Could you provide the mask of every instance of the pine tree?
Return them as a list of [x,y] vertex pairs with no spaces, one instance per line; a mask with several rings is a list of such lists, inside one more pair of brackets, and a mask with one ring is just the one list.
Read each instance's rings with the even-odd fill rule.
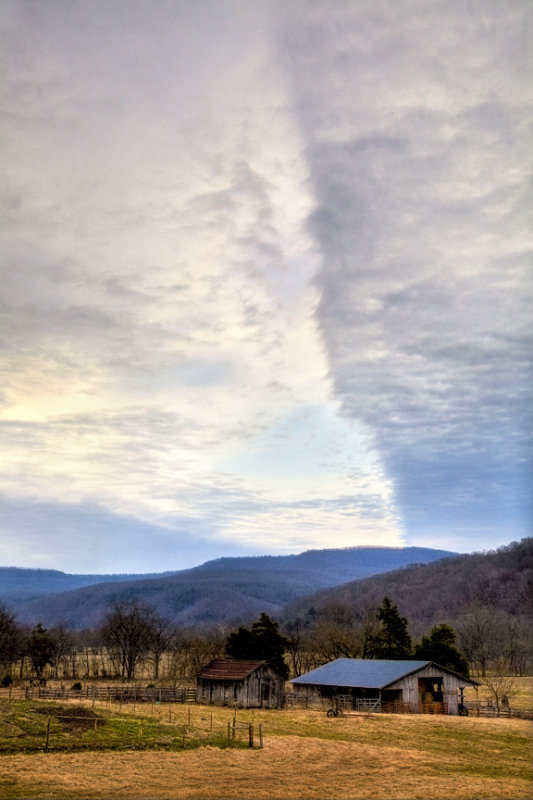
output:
[[468,665],[466,660],[456,646],[456,634],[452,627],[446,624],[442,624],[433,628],[428,636],[423,636],[421,640],[415,648],[414,657],[418,659],[430,660],[442,667],[446,667],[460,673],[465,676],[468,676]]
[[384,596],[381,607],[377,612],[377,617],[381,625],[380,630],[372,638],[367,651],[369,658],[390,659],[396,660],[409,659],[411,655],[412,644],[408,629],[408,623],[406,618],[400,616],[397,606],[393,605],[389,597]]
[[57,650],[57,643],[54,636],[49,633],[39,622],[34,630],[33,629],[26,641],[26,652],[30,659],[37,677],[41,678],[45,667],[49,664],[53,666]]
[[290,672],[284,660],[284,654],[288,644],[287,639],[280,634],[278,624],[271,619],[266,613],[262,613],[257,621],[253,624],[251,630],[240,626],[237,632],[231,633],[227,639],[225,649],[226,655],[235,659],[250,659],[265,660],[270,667],[287,679]]

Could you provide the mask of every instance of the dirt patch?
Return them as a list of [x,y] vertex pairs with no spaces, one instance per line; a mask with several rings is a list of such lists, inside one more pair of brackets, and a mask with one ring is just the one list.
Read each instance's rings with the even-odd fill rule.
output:
[[35,709],[35,713],[51,716],[58,720],[65,730],[70,731],[93,729],[95,723],[100,726],[105,724],[105,719],[92,710],[83,706],[70,707],[55,706]]

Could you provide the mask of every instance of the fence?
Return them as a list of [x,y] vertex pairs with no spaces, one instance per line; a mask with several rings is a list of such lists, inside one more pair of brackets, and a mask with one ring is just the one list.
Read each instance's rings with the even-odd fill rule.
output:
[[196,689],[188,687],[153,687],[111,686],[88,686],[83,690],[37,686],[29,686],[23,690],[25,699],[44,699],[48,700],[73,699],[93,699],[97,701],[116,701],[124,703],[131,702],[156,702],[160,703],[169,702],[187,703],[196,701]]
[[57,752],[68,752],[84,750],[189,750],[206,746],[226,748],[264,748],[263,724],[255,725],[253,719],[238,719],[236,712],[229,718],[181,704],[160,706],[135,711],[133,706],[118,708],[91,708],[85,699],[79,704],[70,706],[47,703],[36,704],[19,716],[15,704],[10,718],[9,707],[4,708],[4,717],[7,723],[2,738],[2,751],[6,753]]
[[533,710],[519,707],[511,707],[508,705],[502,705],[498,708],[494,705],[490,703],[484,703],[480,701],[465,701],[464,705],[467,709],[469,715],[489,717],[502,717],[528,719],[533,719]]

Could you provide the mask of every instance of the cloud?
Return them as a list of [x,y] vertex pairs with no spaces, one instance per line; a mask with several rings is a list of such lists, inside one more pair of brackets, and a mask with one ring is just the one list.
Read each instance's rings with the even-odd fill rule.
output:
[[[34,509],[19,525],[32,543],[39,508],[44,516],[39,532],[73,569],[66,533],[76,524],[82,542],[92,542],[91,513],[107,527],[119,553],[131,520],[139,549],[138,568],[128,555],[127,570],[146,568],[144,536],[183,562],[184,552],[291,551],[320,546],[435,540],[446,530],[446,545],[471,550],[479,540],[506,540],[501,528],[521,530],[527,511],[525,500],[529,319],[525,276],[530,250],[526,215],[530,153],[526,144],[532,102],[523,78],[526,3],[474,4],[472,13],[447,2],[400,7],[390,2],[261,4],[237,2],[68,3],[47,1],[4,4],[6,178],[0,208],[5,227],[3,315],[10,334],[4,350],[6,368],[1,398],[6,460],[1,487],[13,507]],[[52,530],[57,515],[64,519],[56,536]],[[463,535],[469,525],[478,539]]]
[[[16,503],[62,505],[90,542],[85,508],[103,509],[111,520],[136,519],[157,540],[172,531],[176,541],[196,539],[286,552],[331,542],[332,527],[339,545],[367,539],[401,542],[401,524],[368,430],[341,420],[331,393],[328,365],[314,315],[320,298],[313,281],[320,259],[305,224],[313,206],[304,151],[286,92],[285,79],[272,60],[271,43],[260,27],[263,17],[237,4],[222,14],[207,4],[205,13],[223,17],[223,32],[204,29],[191,6],[179,6],[178,21],[163,30],[162,21],[173,9],[167,5],[148,22],[142,4],[130,5],[132,17],[124,21],[122,5],[100,6],[94,16],[78,4],[60,19],[55,3],[35,8],[22,7],[13,32],[28,31],[31,45],[13,53],[8,86],[12,118],[10,196],[19,200],[5,206],[15,223],[8,245],[9,268],[5,310],[15,335],[6,353],[11,367],[5,387],[6,461],[2,487]],[[231,41],[239,47],[239,60],[226,59]],[[116,41],[118,26],[124,22],[124,35]]]
[[406,527],[412,536],[428,535],[432,529],[458,531],[458,541],[476,518],[479,538],[505,537],[508,529],[526,531],[530,507],[525,490],[531,467],[529,462],[531,423],[529,408],[531,335],[529,270],[531,243],[526,217],[530,203],[532,94],[523,76],[528,4],[516,2],[505,8],[476,3],[467,10],[448,3],[412,3],[408,9],[387,3],[367,4],[314,4],[297,27],[295,19],[302,7],[290,7],[284,25],[286,62],[308,154],[316,205],[309,227],[324,257],[317,281],[322,294],[318,312],[337,397],[342,398],[343,413],[366,424],[374,431],[385,466],[394,480]]

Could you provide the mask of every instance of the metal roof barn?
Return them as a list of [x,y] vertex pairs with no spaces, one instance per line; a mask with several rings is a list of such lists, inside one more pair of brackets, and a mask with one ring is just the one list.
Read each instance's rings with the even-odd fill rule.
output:
[[406,660],[377,660],[340,658],[292,680],[296,699],[303,700],[329,698],[339,695],[351,697],[355,705],[371,698],[378,701],[384,710],[410,712],[419,711],[456,714],[463,708],[462,690],[466,684],[477,686],[476,682],[451,670],[428,661]]
[[393,660],[376,660],[340,658],[293,680],[292,684],[316,684],[340,687],[383,688],[409,674],[425,667],[432,662],[427,661]]

